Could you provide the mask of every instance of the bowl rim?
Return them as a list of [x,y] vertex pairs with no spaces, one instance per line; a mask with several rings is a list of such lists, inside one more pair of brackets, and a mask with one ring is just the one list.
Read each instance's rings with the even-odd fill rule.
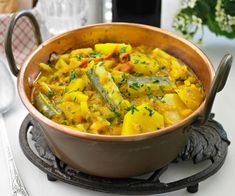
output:
[[38,46],[28,57],[24,62],[20,69],[19,75],[17,80],[18,92],[23,103],[31,115],[40,122],[42,122],[52,129],[71,136],[82,139],[89,140],[107,142],[118,142],[139,141],[158,136],[169,133],[190,124],[198,118],[202,112],[205,106],[205,99],[195,111],[187,117],[181,121],[171,126],[162,128],[156,131],[132,135],[128,135],[124,136],[120,135],[102,135],[83,132],[75,130],[57,123],[51,120],[39,112],[33,105],[28,98],[25,92],[24,83],[24,74],[29,63],[32,57],[41,50],[44,46],[61,38],[69,34],[80,30],[89,29],[97,27],[122,26],[130,26],[159,32],[163,34],[166,34],[184,43],[189,46],[197,53],[201,56],[207,65],[209,65],[209,73],[211,77],[210,85],[211,85],[215,72],[212,64],[207,55],[194,44],[186,39],[168,31],[160,28],[142,24],[135,23],[119,22],[112,22],[110,23],[101,23],[84,26],[73,30],[67,31],[63,33],[50,38]]

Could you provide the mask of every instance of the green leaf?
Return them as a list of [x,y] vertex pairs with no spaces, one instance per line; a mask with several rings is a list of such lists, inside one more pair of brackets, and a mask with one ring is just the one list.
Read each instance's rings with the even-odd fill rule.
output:
[[[215,0],[197,0],[196,5],[192,8],[188,7],[180,10],[176,16],[176,17],[181,16],[186,16],[183,18],[187,17],[192,18],[193,14],[194,15],[202,20],[202,24],[206,26],[208,26],[209,30],[217,35],[224,36],[228,38],[235,38],[235,25],[231,26],[232,30],[232,32],[227,32],[222,30],[218,24],[216,20],[216,9],[217,1]],[[193,27],[192,21],[187,21],[187,23],[183,24],[180,25],[182,26],[176,26],[175,29],[183,34],[186,38],[193,39],[196,34],[198,30],[199,29],[192,30],[192,25]],[[235,0],[222,0],[222,7],[225,11],[226,14],[231,16],[235,16]],[[198,41],[199,42],[203,41],[201,37]]]
[[137,106],[132,105],[130,106],[125,110],[130,111],[131,111],[131,114],[134,114],[135,111],[140,111],[135,107]]
[[77,79],[77,77],[78,77],[76,72],[73,70],[70,75],[70,79],[71,81]]

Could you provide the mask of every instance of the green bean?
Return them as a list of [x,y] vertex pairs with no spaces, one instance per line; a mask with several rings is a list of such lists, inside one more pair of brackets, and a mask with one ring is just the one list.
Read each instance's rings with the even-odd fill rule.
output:
[[135,77],[127,79],[128,88],[127,89],[130,94],[130,95],[134,96],[135,95],[139,95],[143,93],[145,93],[147,94],[151,92],[153,95],[157,96],[161,96],[165,93],[174,92],[175,86],[176,85],[172,82],[170,80],[168,77],[157,76],[153,76],[151,77]]
[[[103,101],[109,105],[111,110],[116,112],[120,112],[120,105],[123,101],[124,100],[120,92],[111,75],[108,71],[105,70],[101,63],[95,65],[87,71],[87,75],[91,82],[93,86],[100,96],[102,97]],[[107,81],[105,83],[101,84],[102,77],[107,77]]]
[[34,93],[34,99],[33,101],[34,105],[42,114],[51,119],[54,116],[63,114],[61,113],[63,112],[59,109],[55,107],[57,106],[53,105],[53,104],[46,95],[40,92],[36,93]]

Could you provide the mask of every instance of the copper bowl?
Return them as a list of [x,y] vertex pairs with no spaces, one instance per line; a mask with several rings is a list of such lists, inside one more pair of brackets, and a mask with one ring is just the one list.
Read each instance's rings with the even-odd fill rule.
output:
[[[40,32],[38,26],[34,17],[27,10],[14,15],[8,27],[5,44],[6,53],[10,67],[14,75],[18,75],[18,91],[23,103],[33,117],[38,121],[42,128],[47,142],[51,149],[57,157],[72,167],[78,170],[89,174],[106,177],[126,177],[139,175],[159,169],[175,159],[178,154],[186,144],[190,133],[188,128],[193,125],[197,126],[207,121],[216,93],[224,87],[230,68],[232,61],[231,55],[227,55],[223,58],[215,76],[213,68],[211,63],[203,52],[190,42],[182,38],[164,30],[154,27],[144,25],[127,23],[120,23],[98,24],[84,27],[61,34],[50,39],[39,45],[37,49],[30,55],[21,67],[20,72],[16,66],[14,58],[12,53],[11,42],[12,31],[16,22],[20,17],[24,16],[28,17],[33,25],[38,43],[41,43]],[[202,82],[205,88],[206,95],[205,99],[198,109],[185,119],[175,125],[153,132],[129,136],[108,136],[92,134],[76,131],[70,129],[54,122],[42,115],[32,104],[30,100],[32,84],[38,75],[39,69],[37,65],[41,62],[46,62],[52,52],[63,53],[72,49],[84,47],[92,47],[94,44],[103,42],[120,42],[129,43],[135,46],[140,45],[145,45],[151,47],[159,47],[179,58],[188,64]]]

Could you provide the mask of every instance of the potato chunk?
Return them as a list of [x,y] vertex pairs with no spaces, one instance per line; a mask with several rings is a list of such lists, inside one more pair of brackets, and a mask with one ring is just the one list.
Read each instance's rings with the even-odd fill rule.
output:
[[135,108],[131,108],[131,110],[125,114],[124,119],[122,130],[122,135],[130,135],[137,134],[154,131],[163,127],[164,127],[164,121],[163,116],[153,109],[146,104],[143,104]]
[[105,55],[107,55],[118,52],[119,54],[122,53],[129,53],[127,54],[131,53],[132,49],[131,45],[127,44],[119,43],[105,43],[103,44],[96,44],[95,47],[95,51],[99,52]]
[[64,101],[68,101],[76,103],[80,103],[84,101],[87,101],[88,100],[88,96],[83,93],[79,91],[77,91],[73,92],[65,93],[62,100]]
[[85,81],[81,78],[76,78],[78,79],[71,80],[71,82],[69,84],[67,88],[67,92],[71,92],[79,90],[79,91],[83,91],[83,90],[85,87]]
[[159,64],[152,58],[151,58],[145,54],[143,54],[139,52],[135,52],[130,55],[130,62],[134,65],[133,67],[133,71],[139,73],[143,73],[145,75],[151,75],[155,73],[159,70]]
[[[65,101],[57,105],[58,108],[62,111],[63,111],[65,118],[70,124],[70,125],[74,125],[82,122],[84,118],[84,117],[81,113],[81,109],[79,105],[79,104],[72,102]],[[66,122],[65,126],[67,124]]]
[[166,126],[168,126],[176,123],[182,120],[190,114],[191,114],[192,110],[187,108],[187,107],[177,94],[171,93],[173,94],[167,94],[161,99],[161,103],[160,105],[161,111],[163,114]]
[[199,106],[203,100],[204,96],[204,94],[202,88],[196,86],[196,85],[193,84],[189,86],[183,86],[179,87],[176,91],[178,94],[180,98],[185,104],[187,107],[193,110],[196,110]]

